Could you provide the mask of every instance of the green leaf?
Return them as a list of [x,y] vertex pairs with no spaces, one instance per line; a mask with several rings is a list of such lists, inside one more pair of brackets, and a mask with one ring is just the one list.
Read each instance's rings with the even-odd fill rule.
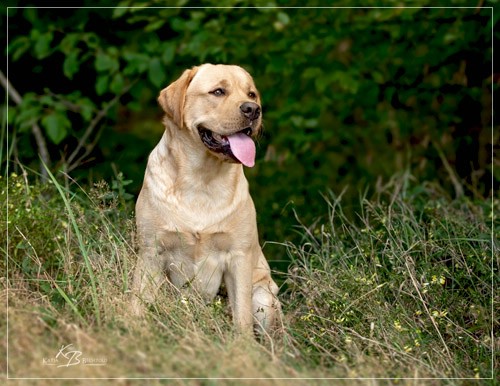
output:
[[118,59],[111,56],[103,52],[98,52],[96,56],[95,66],[96,70],[100,72],[107,71],[111,71],[111,72],[116,70],[119,68],[119,64]]
[[46,131],[47,135],[52,142],[57,145],[67,136],[67,130],[70,126],[70,122],[66,116],[60,113],[54,112],[42,118],[41,122]]
[[59,45],[60,50],[67,55],[71,53],[75,48],[76,44],[77,45],[81,38],[80,34],[74,33],[69,33],[64,37]]
[[10,125],[14,124],[14,122],[16,115],[16,108],[12,106],[7,106],[7,123]]
[[285,25],[289,24],[290,20],[289,16],[285,13],[283,12],[279,12],[277,15],[277,19],[284,25]]
[[53,37],[53,33],[51,32],[46,32],[46,33],[39,35],[36,40],[34,47],[35,57],[38,59],[42,59],[46,57],[50,54],[51,51],[50,44],[52,41]]
[[82,98],[77,101],[77,102],[81,109],[80,113],[84,120],[89,122],[93,115],[95,107],[94,103],[89,99],[87,98]]
[[141,51],[143,52],[150,53],[154,55],[158,55],[158,53],[161,49],[161,42],[157,35],[155,34],[149,34],[147,39],[144,39],[141,43]]
[[[115,18],[119,18],[126,14],[129,10],[127,6],[121,6],[122,4],[120,3],[113,11],[112,18],[117,19]],[[125,4],[128,5],[130,4]]]
[[118,57],[119,53],[119,52],[118,48],[114,46],[110,46],[107,50],[108,55],[109,55],[115,58]]
[[98,76],[95,87],[96,89],[96,93],[99,95],[103,95],[106,91],[108,87],[109,77],[108,75],[101,75],[99,76]]
[[26,36],[20,36],[12,41],[12,42],[8,47],[8,54],[12,56],[12,61],[16,61],[27,51],[28,51],[31,46],[31,44],[30,39]]
[[121,73],[117,73],[113,78],[110,85],[110,91],[116,94],[118,94],[122,92],[124,85],[124,79]]
[[385,82],[384,77],[382,73],[377,71],[374,71],[370,74],[372,74],[373,79],[376,83],[381,84]]
[[163,49],[163,53],[161,57],[162,62],[166,65],[168,65],[172,63],[174,59],[175,55],[175,48],[176,50],[175,44],[169,43],[167,43]]
[[144,30],[144,31],[149,32],[154,31],[162,27],[162,26],[166,24],[166,21],[162,19],[160,19],[156,21],[147,25]]
[[40,113],[40,106],[26,106],[25,108],[24,104],[16,110],[20,112],[14,117],[15,124],[18,125],[20,132],[28,131],[35,122],[39,119]]
[[320,68],[316,67],[309,67],[302,73],[302,77],[305,79],[309,79],[313,78],[315,79],[322,75],[322,71]]
[[129,109],[135,112],[138,112],[142,110],[142,106],[139,102],[135,101],[131,101],[126,105],[128,109]]
[[[333,81],[339,85],[341,89],[352,94],[356,93],[359,87],[359,82],[349,73],[345,71],[334,71],[330,76],[330,80]],[[317,89],[319,90],[322,88],[320,87]],[[318,84],[315,85],[318,87]],[[325,89],[321,90],[322,91]]]
[[63,70],[64,74],[68,79],[72,79],[74,74],[79,71],[79,63],[80,65],[78,58],[79,54],[79,50],[76,50],[68,54],[65,59],[63,65]]
[[154,58],[149,62],[149,67],[148,76],[151,82],[157,87],[161,87],[164,83],[166,80],[166,78],[163,67],[161,63],[159,58]]
[[86,42],[86,43],[89,48],[98,48],[100,44],[100,40],[98,36],[96,34],[92,33],[88,33],[83,35],[83,39],[82,40]]
[[318,126],[318,120],[313,118],[312,118],[304,121],[304,126],[310,128],[314,128]]
[[129,52],[124,52],[123,57],[127,62],[127,64],[123,70],[123,75],[130,75],[138,73],[143,73],[148,69],[148,65],[150,58],[149,56],[141,53]]
[[174,31],[179,32],[193,32],[200,29],[200,23],[196,20],[186,20],[179,17],[175,17],[170,23],[170,26]]

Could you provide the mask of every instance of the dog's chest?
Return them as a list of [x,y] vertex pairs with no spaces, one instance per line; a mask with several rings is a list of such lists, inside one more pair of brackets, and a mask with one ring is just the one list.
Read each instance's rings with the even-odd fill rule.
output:
[[189,232],[183,231],[163,231],[161,237],[160,246],[165,252],[170,253],[178,252],[190,257],[193,262],[203,257],[203,255],[213,252],[227,252],[233,248],[233,241],[230,234],[222,232],[208,233],[193,231]]
[[169,280],[177,287],[182,287],[187,283],[193,286],[208,300],[212,299],[219,289],[222,278],[231,257],[231,250],[233,247],[233,241],[231,236],[226,233],[172,232],[165,232],[160,242],[160,248],[162,253],[166,258],[166,264]]
[[248,201],[248,192],[240,188],[235,192],[231,192],[231,189],[214,189],[203,191],[192,185],[191,189],[171,191],[166,189],[160,194],[153,193],[154,210],[155,216],[163,228],[173,231],[181,230],[181,238],[184,244],[206,243],[219,245],[223,239],[220,230],[227,230],[226,223],[228,219],[238,217],[241,210],[241,203]]

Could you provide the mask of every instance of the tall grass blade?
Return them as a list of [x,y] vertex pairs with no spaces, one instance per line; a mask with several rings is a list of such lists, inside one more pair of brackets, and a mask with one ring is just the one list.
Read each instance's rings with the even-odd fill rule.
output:
[[95,275],[92,266],[87,248],[85,244],[69,200],[62,186],[58,182],[47,166],[44,164],[45,169],[46,169],[50,179],[56,187],[67,210],[70,221],[78,241],[80,251],[83,257],[86,269],[90,279],[91,287],[91,296],[94,310],[94,314],[98,325],[101,325],[100,309]]

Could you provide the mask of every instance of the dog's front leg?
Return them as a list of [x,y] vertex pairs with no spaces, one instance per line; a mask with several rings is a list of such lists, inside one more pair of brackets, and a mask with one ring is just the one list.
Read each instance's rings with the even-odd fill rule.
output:
[[141,249],[139,257],[137,261],[134,274],[132,290],[133,294],[131,308],[132,313],[137,316],[141,316],[144,312],[143,302],[150,304],[154,302],[158,289],[165,278],[163,267],[163,260],[157,253],[156,247],[143,247]]
[[239,254],[232,257],[228,270],[225,275],[225,283],[227,288],[230,305],[232,310],[233,320],[235,326],[237,330],[246,334],[251,334],[253,330],[252,301],[252,271],[251,260],[243,254]]

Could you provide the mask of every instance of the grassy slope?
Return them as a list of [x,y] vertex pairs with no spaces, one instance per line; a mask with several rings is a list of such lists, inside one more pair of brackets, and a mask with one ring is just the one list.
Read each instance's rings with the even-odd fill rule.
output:
[[[3,203],[9,188],[9,200],[1,211],[9,214],[8,254],[9,264],[9,377],[215,378],[267,377],[265,384],[285,384],[279,378],[330,377],[460,378],[491,377],[491,258],[491,204],[449,199],[433,186],[407,187],[408,180],[398,179],[379,189],[379,194],[369,200],[362,199],[362,210],[355,220],[343,216],[339,197],[328,197],[331,211],[323,220],[301,230],[304,236],[302,245],[285,244],[292,262],[280,295],[284,304],[283,334],[261,342],[247,341],[233,334],[224,297],[207,306],[194,297],[185,299],[167,288],[162,300],[152,308],[145,320],[134,320],[127,313],[129,277],[136,259],[130,206],[117,188],[113,190],[103,184],[90,189],[88,193],[71,194],[60,185],[30,186],[24,176],[13,176],[8,181],[1,179]],[[72,343],[82,354],[81,358],[105,358],[104,366],[79,365],[60,368],[43,364],[43,359],[53,358],[61,346]],[[7,280],[0,282],[3,305],[6,301]],[[60,382],[64,384],[91,384],[88,380]],[[211,380],[190,382],[194,384],[216,384]],[[6,352],[6,340],[2,339],[1,351]],[[57,384],[40,379],[37,384]],[[7,266],[2,261],[0,268],[4,274]],[[150,380],[143,383],[158,384],[162,381]],[[224,383],[242,384],[240,379]],[[123,378],[118,384],[132,384]],[[2,306],[2,321],[7,310]],[[310,381],[296,381],[303,384],[315,383]],[[7,373],[2,362],[1,373]],[[181,379],[173,384],[186,384]]]

